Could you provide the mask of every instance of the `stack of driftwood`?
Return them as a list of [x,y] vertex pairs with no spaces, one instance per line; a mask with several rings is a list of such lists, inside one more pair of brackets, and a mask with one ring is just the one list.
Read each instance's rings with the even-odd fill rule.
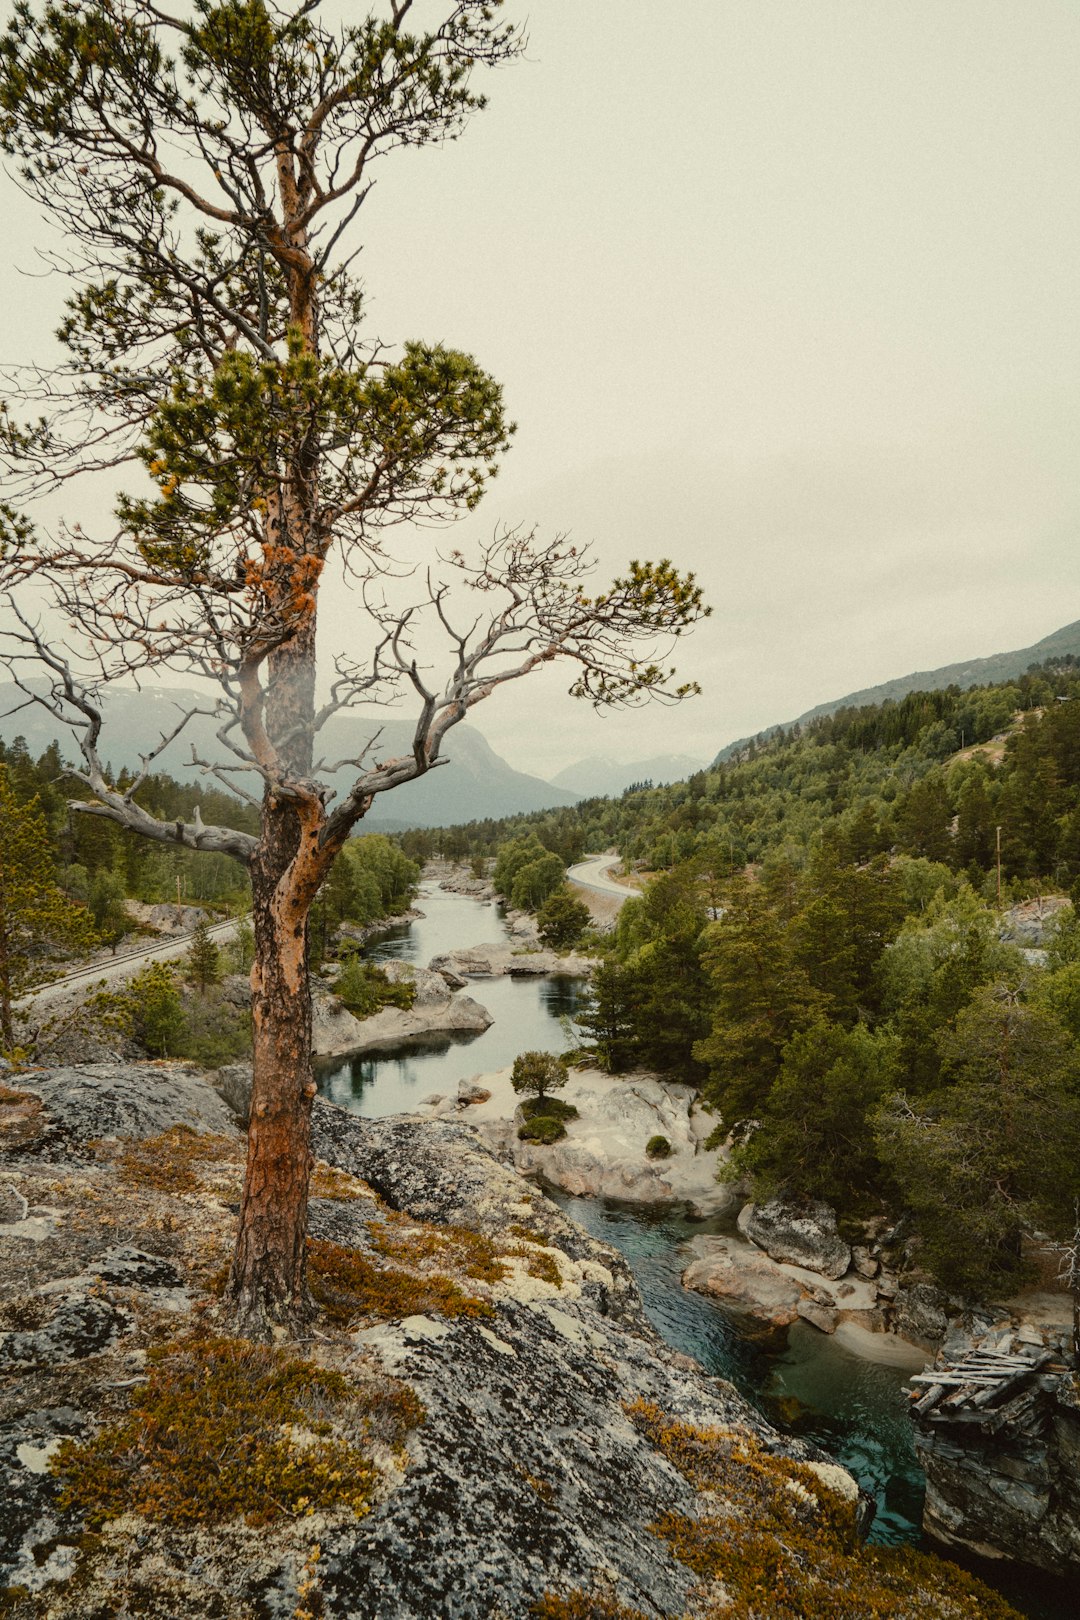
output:
[[927,1373],[917,1375],[910,1381],[917,1387],[911,1391],[913,1415],[924,1421],[958,1423],[973,1422],[990,1432],[1008,1425],[1012,1429],[1037,1429],[1039,1418],[1038,1405],[1043,1373],[1060,1374],[1068,1369],[1054,1362],[1051,1350],[1025,1345],[1015,1349],[976,1347],[953,1359],[946,1359]]

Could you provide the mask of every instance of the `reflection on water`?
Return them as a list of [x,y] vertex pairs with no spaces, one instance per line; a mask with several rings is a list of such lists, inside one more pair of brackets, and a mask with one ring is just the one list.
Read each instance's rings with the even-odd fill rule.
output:
[[[483,1033],[434,1033],[414,1038],[399,1046],[346,1058],[327,1059],[317,1066],[320,1091],[332,1101],[373,1118],[414,1110],[424,1098],[434,1093],[454,1094],[461,1079],[509,1066],[520,1052],[532,1049],[562,1051],[572,1044],[573,1036],[564,1023],[577,1008],[580,982],[564,976],[534,979],[504,976],[470,981],[464,992],[490,1011],[495,1022]],[[366,953],[372,960],[405,959],[426,966],[433,957],[472,945],[505,943],[505,929],[497,907],[426,886],[418,899],[424,915],[410,926],[395,928],[371,944]]]

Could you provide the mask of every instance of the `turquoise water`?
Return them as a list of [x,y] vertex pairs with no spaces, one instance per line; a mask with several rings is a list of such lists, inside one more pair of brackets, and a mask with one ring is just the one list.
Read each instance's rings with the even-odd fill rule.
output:
[[710,1299],[682,1287],[679,1275],[687,1262],[680,1248],[694,1233],[730,1228],[730,1221],[693,1222],[671,1212],[647,1211],[586,1198],[573,1198],[549,1187],[549,1194],[575,1222],[620,1250],[632,1266],[650,1321],[672,1346],[697,1358],[709,1371],[729,1379],[771,1421],[813,1441],[846,1466],[874,1498],[878,1509],[868,1539],[890,1545],[919,1540],[924,1478],[915,1458],[903,1385],[908,1374],[895,1367],[870,1362],[805,1323],[794,1324],[781,1347],[749,1337],[735,1318]]
[[[622,1250],[634,1270],[650,1319],[671,1345],[698,1358],[708,1370],[729,1379],[773,1421],[817,1442],[850,1469],[877,1501],[877,1514],[870,1538],[892,1543],[918,1540],[923,1480],[913,1452],[901,1369],[864,1361],[835,1340],[799,1323],[782,1347],[764,1348],[715,1302],[682,1288],[679,1275],[687,1262],[680,1248],[693,1233],[719,1228],[719,1223],[692,1223],[681,1215],[576,1198],[548,1189],[569,1215],[596,1236]],[[573,980],[501,978],[471,981],[467,992],[494,1014],[494,1025],[477,1036],[429,1036],[395,1049],[330,1061],[320,1067],[320,1090],[337,1103],[374,1118],[407,1111],[432,1092],[451,1093],[461,1078],[505,1067],[523,1049],[561,1050],[573,1039],[565,1021],[576,1005],[577,987]],[[426,886],[417,902],[424,918],[392,931],[368,948],[374,959],[398,958],[426,965],[436,954],[506,938],[496,907]]]

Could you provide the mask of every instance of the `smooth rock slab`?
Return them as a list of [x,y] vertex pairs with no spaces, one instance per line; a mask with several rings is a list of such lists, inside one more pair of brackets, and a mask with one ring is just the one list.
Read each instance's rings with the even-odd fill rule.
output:
[[698,1237],[688,1246],[697,1256],[682,1273],[683,1286],[718,1299],[733,1310],[776,1328],[786,1327],[796,1320],[805,1291],[799,1282],[781,1272],[778,1266],[747,1244],[720,1237]]
[[169,1061],[138,1064],[96,1064],[27,1072],[18,1076],[18,1089],[39,1098],[42,1104],[36,1137],[22,1151],[85,1158],[90,1141],[109,1137],[147,1138],[178,1124],[204,1134],[236,1134],[236,1123],[227,1105],[206,1082],[204,1074],[194,1066]]

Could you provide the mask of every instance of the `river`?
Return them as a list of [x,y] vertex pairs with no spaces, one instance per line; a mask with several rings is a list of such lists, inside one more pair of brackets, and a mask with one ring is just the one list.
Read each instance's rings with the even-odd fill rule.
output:
[[[826,1336],[802,1321],[792,1327],[782,1348],[768,1348],[747,1335],[735,1317],[713,1301],[681,1288],[682,1245],[694,1232],[731,1230],[730,1218],[695,1223],[672,1209],[647,1210],[574,1196],[547,1189],[569,1216],[623,1253],[634,1271],[649,1317],[666,1340],[733,1384],[772,1421],[816,1442],[847,1467],[876,1500],[877,1512],[869,1539],[892,1544],[919,1542],[924,1481],[914,1454],[903,1386],[911,1370],[858,1356],[837,1336]],[[372,1118],[412,1110],[427,1094],[455,1092],[459,1079],[503,1068],[525,1049],[563,1050],[574,1042],[568,1021],[576,1006],[578,983],[567,978],[499,978],[475,981],[468,990],[490,1010],[495,1021],[483,1034],[430,1036],[401,1048],[325,1061],[318,1073],[320,1091],[333,1101]],[[366,949],[372,959],[394,958],[426,965],[434,955],[507,938],[497,907],[425,884],[417,901],[424,916],[379,938]],[[1009,1580],[1011,1601],[1031,1615],[1061,1615],[1072,1611],[1030,1600]],[[977,1572],[1003,1586],[999,1572],[979,1568]]]

